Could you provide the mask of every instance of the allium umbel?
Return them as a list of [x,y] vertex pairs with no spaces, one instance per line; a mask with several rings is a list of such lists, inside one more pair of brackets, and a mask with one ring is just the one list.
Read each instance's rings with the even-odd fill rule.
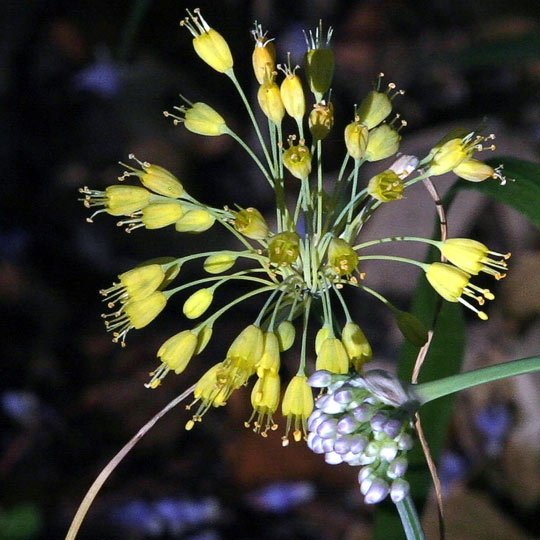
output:
[[[187,291],[182,309],[186,326],[163,343],[157,352],[158,364],[146,386],[155,390],[170,372],[180,373],[204,351],[217,324],[219,336],[227,328],[225,323],[244,302],[259,299],[259,313],[236,338],[223,343],[223,355],[197,382],[191,407],[195,411],[185,428],[192,429],[209,409],[224,406],[232,393],[244,385],[253,384],[251,395],[253,414],[245,424],[264,437],[276,428],[278,406],[286,420],[284,446],[291,430],[294,441],[306,440],[315,452],[324,453],[329,463],[345,462],[361,467],[359,482],[367,503],[375,503],[389,495],[397,502],[407,495],[405,452],[412,446],[410,412],[381,393],[375,373],[362,371],[376,351],[350,313],[354,292],[372,294],[390,308],[404,337],[421,347],[428,335],[420,322],[371,289],[363,267],[366,259],[420,265],[434,289],[447,301],[460,302],[486,320],[487,315],[470,303],[494,299],[491,292],[470,282],[481,271],[500,279],[505,276],[508,256],[493,252],[481,243],[467,239],[435,240],[404,236],[361,241],[364,224],[382,204],[398,204],[409,187],[424,179],[451,171],[469,181],[489,181],[490,176],[505,181],[499,168],[495,169],[473,157],[491,137],[464,130],[453,132],[436,144],[425,158],[398,154],[405,122],[394,110],[394,100],[403,93],[393,82],[381,89],[383,74],[378,75],[374,89],[352,110],[347,125],[336,129],[334,140],[343,139],[343,160],[337,180],[329,176],[324,164],[323,147],[328,134],[334,129],[334,108],[330,96],[335,60],[331,44],[332,28],[323,33],[322,25],[306,34],[307,48],[303,66],[291,67],[290,57],[276,68],[274,43],[257,23],[252,62],[265,129],[261,127],[235,74],[233,55],[224,37],[211,27],[196,9],[180,24],[192,33],[194,50],[204,63],[229,79],[236,88],[259,143],[252,148],[230,128],[218,105],[187,101],[164,115],[193,133],[207,137],[230,136],[256,165],[259,181],[268,184],[276,199],[272,219],[254,207],[215,208],[189,194],[189,183],[160,166],[132,158],[140,168],[125,165],[120,182],[103,190],[81,189],[83,205],[96,209],[89,221],[101,212],[121,217],[119,224],[140,235],[168,225],[179,233],[201,234],[215,225],[224,228],[237,242],[237,248],[176,255],[154,260],[120,274],[119,282],[101,292],[111,313],[103,315],[114,340],[124,344],[129,331],[149,325],[166,306],[179,310],[172,296]],[[423,242],[437,246],[449,262],[428,264],[408,258],[368,253],[371,246],[404,241]],[[182,283],[180,270],[185,264],[200,265],[204,277]],[[308,381],[308,360],[316,358],[316,371],[309,383],[328,390],[315,402]],[[249,288],[224,305],[222,287],[242,284]],[[367,178],[359,174],[365,161],[381,162],[377,175]],[[289,381],[282,381],[283,372],[296,373]],[[284,353],[296,345],[296,354]]]

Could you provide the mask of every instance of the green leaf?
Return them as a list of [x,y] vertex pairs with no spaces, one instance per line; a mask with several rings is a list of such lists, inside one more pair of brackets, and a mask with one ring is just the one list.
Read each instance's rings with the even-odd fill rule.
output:
[[451,192],[456,192],[463,189],[470,189],[478,191],[512,207],[518,211],[534,225],[540,229],[540,165],[532,162],[509,157],[488,160],[491,166],[495,167],[502,163],[504,167],[503,172],[509,180],[505,185],[501,185],[496,181],[491,179],[481,182],[470,182],[459,179],[452,187]]
[[[430,349],[421,371],[420,382],[429,381],[456,374],[460,371],[464,347],[464,325],[463,308],[457,304],[443,302],[441,308]],[[421,413],[422,425],[434,459],[437,460],[444,444],[454,400],[451,395],[423,406]],[[411,483],[411,494],[420,513],[431,486],[431,479],[419,442],[409,454],[409,467],[406,479]],[[406,538],[400,519],[393,505],[379,505],[375,515],[374,538],[378,540],[400,540]],[[432,324],[433,318],[439,302],[439,298],[422,273],[411,311],[418,318],[429,328]],[[413,368],[419,349],[406,341],[402,348],[398,369],[398,376],[404,380],[410,380]],[[433,251],[431,260],[435,260]]]

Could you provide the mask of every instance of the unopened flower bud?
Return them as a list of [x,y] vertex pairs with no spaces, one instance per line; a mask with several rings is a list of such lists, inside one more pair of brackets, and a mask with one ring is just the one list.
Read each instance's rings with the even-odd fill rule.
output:
[[269,230],[266,222],[263,216],[257,209],[252,207],[240,210],[235,216],[234,225],[235,229],[247,237],[258,240],[263,240],[267,238],[269,234]]
[[383,480],[376,477],[371,484],[370,488],[366,492],[364,500],[366,504],[375,504],[380,502],[385,499],[389,492],[389,487],[387,483]]
[[315,344],[315,351],[317,355],[319,354],[322,343],[330,336],[331,329],[327,326],[323,326],[317,333],[316,335]]
[[301,120],[304,116],[306,107],[305,102],[305,98],[300,77],[292,71],[288,70],[280,88],[281,98],[288,115],[297,120]]
[[205,210],[189,210],[180,219],[176,221],[175,228],[177,232],[182,232],[199,233],[208,230],[215,223],[215,217]]
[[317,388],[323,388],[327,387],[331,384],[333,376],[329,371],[322,370],[318,370],[311,375],[308,380],[308,384],[312,387]]
[[210,289],[202,288],[192,294],[185,302],[183,306],[183,312],[186,317],[190,319],[195,319],[201,316],[206,311],[213,301],[213,293]]
[[403,456],[396,459],[391,462],[388,467],[387,472],[387,476],[391,479],[395,479],[404,476],[407,470],[408,466],[408,462],[407,458]]
[[260,378],[266,370],[270,370],[276,373],[279,371],[280,365],[280,355],[278,337],[272,332],[266,332],[264,335],[264,342],[263,353],[257,364],[257,373]]
[[425,327],[419,319],[410,313],[406,312],[400,311],[396,319],[398,327],[402,334],[409,342],[418,347],[422,347],[428,340],[428,333]]
[[388,169],[371,178],[368,184],[367,189],[368,193],[374,198],[382,202],[388,202],[403,198],[404,183],[398,175],[393,171]]
[[151,230],[165,227],[177,222],[184,214],[183,206],[178,203],[156,202],[157,203],[152,203],[142,209],[140,220],[145,227],[147,229]]
[[211,274],[219,274],[225,272],[231,268],[236,262],[236,258],[234,255],[227,253],[217,253],[206,258],[203,265],[205,271]]
[[278,326],[276,330],[276,334],[278,338],[279,346],[281,352],[287,351],[293,345],[296,333],[294,325],[289,321],[282,321]]
[[400,478],[393,481],[390,490],[390,496],[393,502],[397,503],[401,501],[407,497],[410,491],[410,487],[409,483],[405,480]]
[[197,343],[196,348],[194,354],[197,355],[201,353],[205,349],[211,338],[214,329],[210,326],[203,326],[199,332],[197,338]]

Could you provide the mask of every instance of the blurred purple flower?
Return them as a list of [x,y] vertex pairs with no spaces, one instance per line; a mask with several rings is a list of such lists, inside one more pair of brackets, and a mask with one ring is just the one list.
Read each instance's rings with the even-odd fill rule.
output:
[[456,452],[449,450],[445,450],[442,455],[438,467],[438,472],[441,483],[443,494],[447,494],[453,484],[463,479],[467,472],[468,464],[465,458]]
[[479,412],[475,418],[475,425],[486,438],[486,452],[491,456],[496,455],[501,452],[503,442],[511,425],[512,419],[510,411],[506,404],[492,404]]
[[114,63],[109,52],[104,49],[98,51],[94,62],[80,71],[74,78],[74,86],[76,90],[89,92],[106,99],[115,97],[120,89],[121,83],[121,74],[118,65]]
[[283,513],[312,499],[315,493],[313,485],[307,482],[283,482],[272,484],[247,495],[247,503],[258,510],[268,512],[278,513]]
[[35,394],[25,391],[7,390],[0,396],[0,401],[2,409],[7,416],[25,426],[29,426],[36,423],[40,415],[40,406],[39,401]]

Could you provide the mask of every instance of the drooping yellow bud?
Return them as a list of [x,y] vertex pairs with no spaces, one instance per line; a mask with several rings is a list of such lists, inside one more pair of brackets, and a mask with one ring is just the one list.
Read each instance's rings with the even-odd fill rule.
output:
[[401,137],[398,132],[387,124],[383,124],[375,128],[369,132],[369,137],[365,155],[366,160],[371,162],[381,160],[391,156],[397,152],[399,148],[399,144]]
[[488,178],[496,178],[497,174],[496,170],[488,164],[478,160],[471,158],[463,161],[452,170],[459,177],[465,180],[473,182],[480,182],[485,180]]
[[175,228],[177,232],[182,232],[199,233],[207,230],[212,227],[215,221],[215,217],[205,210],[189,210],[180,219],[176,221]]
[[288,433],[292,425],[294,430],[293,435],[294,440],[298,442],[307,436],[306,432],[307,430],[306,422],[313,410],[314,404],[312,389],[307,382],[307,377],[303,375],[296,375],[289,383],[285,391],[282,403],[282,413],[287,419],[286,434],[282,439],[283,446],[287,446],[288,442]]
[[206,258],[203,266],[205,271],[211,274],[219,274],[224,272],[230,269],[234,265],[236,261],[236,257],[234,255],[227,253],[217,253],[219,254],[212,255]]
[[279,371],[280,365],[280,354],[278,336],[272,332],[266,332],[264,335],[264,344],[263,353],[257,364],[257,373],[259,377],[262,377],[265,371],[270,370],[276,373]]
[[253,70],[258,83],[262,85],[264,82],[266,71],[274,72],[276,67],[275,64],[275,59],[276,55],[273,40],[266,37],[266,32],[263,33],[262,26],[255,24],[255,29],[251,32],[255,40],[255,45],[252,57]]
[[299,179],[304,179],[308,177],[311,171],[311,154],[307,146],[306,147],[302,140],[298,145],[294,145],[291,138],[289,141],[289,148],[283,152],[283,162],[286,168],[290,171],[292,175]]
[[197,355],[201,353],[205,349],[209,342],[211,338],[213,331],[212,326],[204,326],[200,331],[197,337],[198,337],[196,348],[194,354]]
[[157,202],[147,205],[142,211],[141,221],[147,229],[157,229],[165,227],[177,222],[184,214],[184,211],[182,205],[178,203]]
[[289,321],[282,321],[278,326],[275,332],[278,338],[280,352],[286,351],[290,349],[294,343],[296,331],[294,325]]
[[387,93],[384,93],[376,91],[370,91],[362,102],[357,112],[358,120],[364,124],[370,130],[377,126],[388,117],[392,110],[392,103]]
[[267,67],[267,72],[265,76],[263,84],[259,88],[257,95],[259,105],[264,114],[273,122],[278,125],[282,122],[285,112],[284,106],[279,88],[274,79],[275,79],[276,72],[269,72]]
[[225,120],[220,114],[207,104],[201,102],[197,102],[185,110],[184,126],[190,131],[197,134],[208,136],[218,136],[227,132],[227,128]]
[[201,316],[206,311],[213,301],[213,291],[206,288],[202,288],[192,294],[185,302],[183,306],[183,312],[186,317],[190,319],[195,319]]
[[189,330],[184,330],[165,341],[158,351],[157,355],[166,366],[177,374],[179,374],[184,371],[187,365],[195,353],[197,342],[197,335]]
[[328,250],[328,260],[330,265],[336,274],[340,276],[349,275],[353,273],[358,264],[358,256],[349,244],[345,240],[338,238],[333,238],[330,242]]
[[324,140],[332,128],[334,123],[334,107],[330,101],[327,105],[324,101],[318,102],[320,103],[315,104],[313,109],[310,113],[308,122],[310,131],[315,140]]
[[348,373],[349,369],[349,358],[346,350],[341,340],[334,338],[328,338],[322,342],[319,353],[316,360],[316,370],[326,370],[333,373],[342,374]]
[[155,291],[150,295],[140,300],[129,302],[125,305],[124,310],[133,328],[138,329],[143,328],[156,318],[166,305],[167,300],[164,294],[159,291]]
[[389,202],[403,198],[402,194],[404,189],[403,180],[392,170],[388,169],[371,178],[367,187],[367,192],[374,198],[382,202]]
[[[165,274],[161,266],[157,264],[149,264],[151,265],[140,266],[119,275],[120,283],[124,289],[119,300],[126,302],[130,300],[136,301],[145,298],[157,290],[165,278]],[[108,296],[108,291],[102,291],[103,296]]]
[[250,206],[249,208],[240,210],[235,216],[234,225],[235,229],[247,237],[257,240],[263,240],[269,236],[269,230],[266,221],[260,212],[256,209]]
[[297,260],[299,253],[299,235],[294,232],[281,232],[272,237],[268,244],[268,255],[271,262],[282,266],[286,266],[292,264]]
[[418,347],[422,347],[428,340],[428,333],[425,327],[419,319],[410,313],[401,311],[398,314],[396,319],[398,327],[403,335],[409,342]]
[[188,11],[189,16],[180,22],[180,26],[186,26],[194,37],[193,42],[194,49],[200,58],[218,72],[224,73],[232,69],[234,63],[230,49],[224,38],[216,31],[209,26],[200,13],[198,8],[194,10],[195,16]]
[[323,326],[317,333],[316,335],[315,346],[315,351],[317,355],[320,353],[320,349],[324,341],[329,338],[331,333],[331,329],[327,326]]
[[283,104],[288,115],[299,121],[303,118],[306,108],[304,92],[302,86],[299,76],[289,70],[281,84],[280,91]]
[[342,339],[343,345],[349,357],[350,363],[356,371],[361,371],[364,364],[370,362],[372,358],[372,349],[362,329],[356,324],[352,322],[348,322],[344,327],[342,331]]
[[349,154],[353,159],[358,160],[362,159],[365,155],[369,137],[368,128],[360,122],[356,121],[346,126],[344,135],[346,147]]

